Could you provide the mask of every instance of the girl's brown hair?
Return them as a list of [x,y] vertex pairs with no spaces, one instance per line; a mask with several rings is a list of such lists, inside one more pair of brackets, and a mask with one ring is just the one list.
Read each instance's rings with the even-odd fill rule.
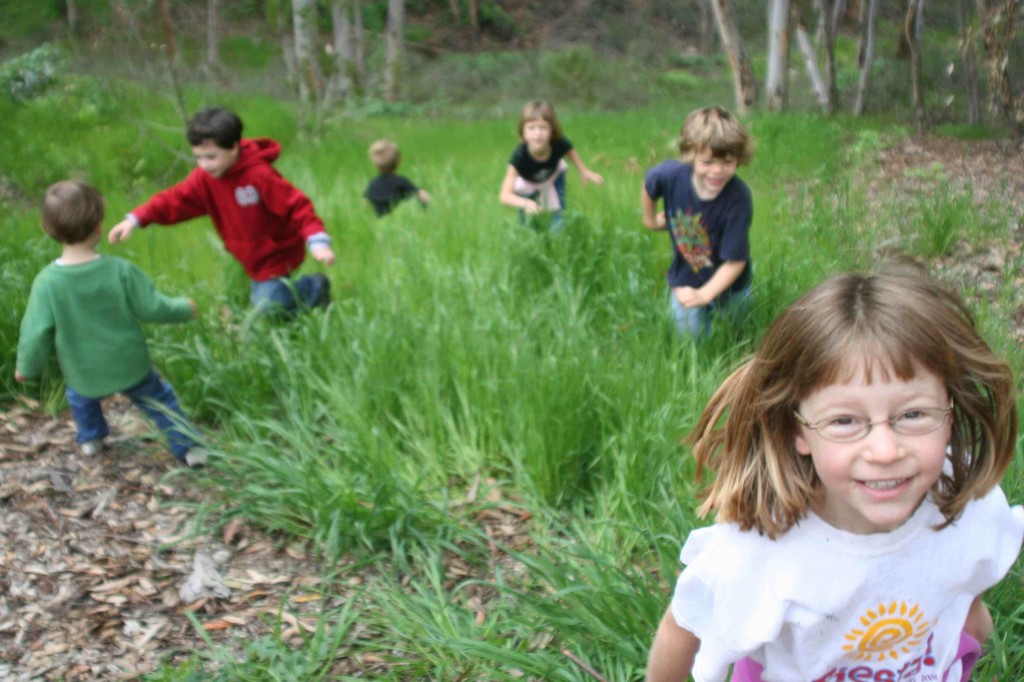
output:
[[73,180],[65,180],[53,184],[46,190],[41,211],[41,220],[44,231],[58,242],[66,244],[77,244],[83,242],[91,236],[104,219],[104,202],[98,190],[88,184]]
[[841,274],[824,281],[782,312],[770,327],[754,355],[719,387],[686,441],[692,445],[700,476],[705,468],[714,472],[715,479],[704,492],[699,514],[714,513],[719,521],[738,523],[744,530],[753,528],[774,539],[797,523],[822,492],[811,458],[799,455],[794,445],[798,427],[794,413],[801,401],[818,389],[849,378],[851,371],[878,371],[908,381],[920,367],[943,380],[953,407],[949,465],[931,493],[948,524],[956,520],[971,499],[980,498],[999,483],[1013,455],[1017,432],[1016,395],[1012,373],[980,336],[970,312],[957,296],[907,268],[889,269],[877,274]]
[[741,166],[749,163],[753,155],[754,145],[748,132],[741,122],[723,107],[714,106],[696,110],[690,113],[684,122],[680,134],[679,150],[684,161],[689,162],[704,150],[709,150],[713,158],[733,158]]
[[518,126],[518,133],[521,139],[526,122],[534,120],[545,120],[551,127],[551,137],[552,141],[563,138],[563,132],[553,106],[549,101],[541,100],[536,100],[527,103],[523,108]]

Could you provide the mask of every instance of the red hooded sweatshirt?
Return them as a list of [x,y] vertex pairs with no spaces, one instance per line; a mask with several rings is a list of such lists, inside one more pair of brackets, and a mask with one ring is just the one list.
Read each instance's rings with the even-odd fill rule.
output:
[[270,138],[242,139],[238,161],[218,179],[197,167],[180,183],[156,194],[145,204],[131,211],[141,227],[152,223],[171,225],[209,214],[226,248],[241,264],[252,281],[262,281],[287,275],[300,266],[305,257],[307,238],[326,231],[309,198],[278,173],[271,164],[279,157],[281,145]]

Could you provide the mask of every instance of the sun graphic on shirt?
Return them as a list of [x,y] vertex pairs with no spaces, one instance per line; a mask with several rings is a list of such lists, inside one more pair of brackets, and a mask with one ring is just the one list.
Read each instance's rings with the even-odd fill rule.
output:
[[853,628],[844,637],[847,643],[843,645],[846,657],[857,660],[874,661],[895,660],[911,652],[924,641],[933,624],[924,618],[918,605],[909,606],[906,602],[894,601],[887,606],[883,603],[869,610],[859,619],[863,628]]

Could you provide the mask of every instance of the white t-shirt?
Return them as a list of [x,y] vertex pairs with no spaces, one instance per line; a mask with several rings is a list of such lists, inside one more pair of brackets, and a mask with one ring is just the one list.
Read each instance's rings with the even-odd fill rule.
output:
[[692,674],[697,682],[726,681],[730,665],[747,656],[764,667],[764,682],[855,682],[859,680],[913,682],[939,681],[955,657],[967,613],[974,598],[1003,578],[1018,556],[1024,536],[1024,508],[1010,506],[998,486],[982,499],[970,502],[957,522],[937,532],[934,528],[945,520],[929,498],[902,527],[888,533],[858,535],[838,530],[812,513],[774,542],[754,531],[741,531],[736,524],[723,523],[691,532],[679,556],[686,567],[678,579],[671,607],[676,622],[702,641]]

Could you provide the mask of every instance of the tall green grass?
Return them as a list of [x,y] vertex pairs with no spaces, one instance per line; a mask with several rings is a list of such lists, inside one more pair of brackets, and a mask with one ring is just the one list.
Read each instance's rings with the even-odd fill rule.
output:
[[[194,296],[202,312],[194,323],[149,329],[156,364],[168,375],[217,454],[204,484],[221,504],[203,518],[210,529],[238,515],[263,528],[313,540],[330,581],[363,570],[367,584],[342,608],[325,608],[319,629],[297,651],[269,636],[232,655],[197,635],[192,664],[151,678],[184,681],[205,665],[219,670],[217,679],[322,679],[338,657],[372,654],[391,663],[380,679],[589,679],[563,649],[615,680],[640,677],[650,637],[668,599],[682,539],[695,526],[693,465],[680,441],[719,382],[752,348],[764,327],[781,307],[832,271],[874,266],[879,241],[891,238],[894,250],[943,252],[964,220],[962,198],[954,193],[892,238],[890,218],[872,213],[854,169],[889,132],[883,125],[796,115],[751,117],[759,148],[752,165],[739,171],[755,193],[753,244],[756,302],[749,324],[738,330],[722,323],[707,344],[680,343],[671,329],[663,273],[669,262],[668,237],[642,228],[638,201],[644,169],[672,155],[680,123],[698,99],[612,114],[560,108],[564,127],[588,165],[605,176],[605,187],[583,186],[571,170],[566,230],[560,236],[529,228],[496,200],[515,137],[515,117],[475,119],[330,118],[316,135],[296,133],[298,116],[287,106],[253,97],[232,96],[250,135],[271,135],[285,143],[278,169],[311,196],[334,238],[335,266],[305,265],[330,275],[336,305],[281,326],[247,315],[248,282],[205,221],[137,232],[127,244],[101,250],[139,262],[165,292]],[[19,191],[4,202],[0,289],[10,304],[0,319],[4,396],[10,398],[17,327],[32,277],[58,250],[38,231],[35,207],[46,183],[74,174],[98,185],[107,198],[108,223],[188,171],[188,155],[173,107],[122,84],[79,81],[73,90],[18,107],[0,103],[0,112],[30,144],[4,146],[3,174]],[[409,203],[378,220],[360,197],[373,172],[365,148],[384,135],[400,143],[402,172],[435,196],[428,210]],[[999,638],[983,670],[1006,680],[1021,672],[1020,567],[991,596]],[[522,514],[529,542],[489,535],[481,518],[496,510]],[[1020,369],[1019,352],[1001,333],[1007,311],[993,304],[978,309],[981,322]],[[103,130],[76,112],[83,98],[101,102]],[[40,387],[51,409],[60,407],[59,376],[52,371]],[[1020,465],[1006,479],[1011,500],[1021,498]],[[216,102],[203,92],[189,92],[190,106]],[[470,567],[470,576],[450,572],[455,559]]]

